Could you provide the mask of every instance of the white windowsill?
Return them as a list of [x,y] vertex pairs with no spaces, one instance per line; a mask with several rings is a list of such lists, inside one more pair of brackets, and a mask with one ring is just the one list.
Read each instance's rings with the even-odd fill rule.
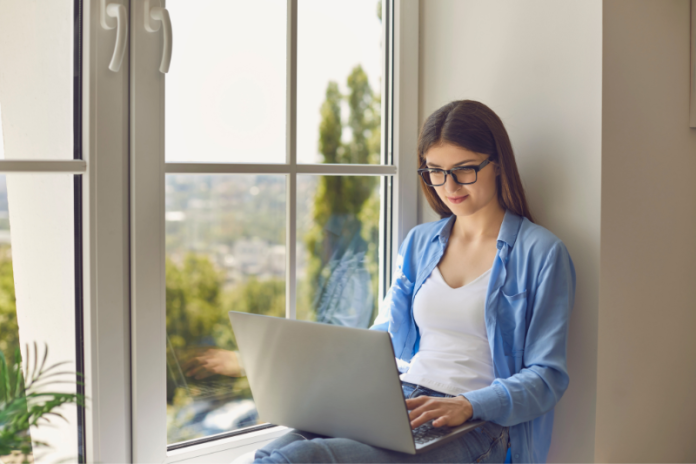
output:
[[171,463],[184,461],[191,462],[197,462],[197,458],[205,457],[205,462],[209,463],[218,462],[231,462],[237,457],[245,453],[263,446],[267,443],[287,432],[289,428],[282,426],[274,427],[257,431],[200,444],[168,452],[166,462]]

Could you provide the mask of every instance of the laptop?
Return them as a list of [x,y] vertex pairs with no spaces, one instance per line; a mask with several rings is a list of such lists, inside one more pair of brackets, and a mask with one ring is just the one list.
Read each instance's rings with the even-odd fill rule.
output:
[[387,332],[338,326],[230,311],[229,316],[260,419],[273,424],[285,426],[325,436],[347,438],[375,446],[411,454],[419,454],[446,443],[482,425],[485,421],[468,421],[457,427],[433,427],[429,422],[412,431],[390,337]]

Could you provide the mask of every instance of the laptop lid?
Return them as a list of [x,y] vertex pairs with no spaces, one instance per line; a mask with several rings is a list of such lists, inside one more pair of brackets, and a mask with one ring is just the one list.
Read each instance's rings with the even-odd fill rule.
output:
[[413,454],[415,449],[390,337],[386,332],[367,330],[229,311],[229,316],[257,408],[261,420],[327,436],[349,438],[371,445]]

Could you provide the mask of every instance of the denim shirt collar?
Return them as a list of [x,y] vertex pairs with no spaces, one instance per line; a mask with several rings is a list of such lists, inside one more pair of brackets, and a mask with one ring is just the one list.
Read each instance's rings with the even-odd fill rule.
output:
[[[497,248],[501,249],[503,244],[507,244],[510,249],[514,246],[521,223],[523,218],[506,209],[497,240]],[[448,241],[451,231],[456,219],[456,215],[451,215],[446,221],[442,221],[442,224],[439,230],[434,235],[432,240],[439,240],[442,245],[445,245]]]

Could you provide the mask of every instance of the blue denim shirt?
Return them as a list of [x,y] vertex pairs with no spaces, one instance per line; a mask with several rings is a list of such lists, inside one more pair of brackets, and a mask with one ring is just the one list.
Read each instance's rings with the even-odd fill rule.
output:
[[[569,316],[573,306],[576,280],[574,265],[564,244],[548,230],[506,210],[497,241],[497,253],[493,264],[484,307],[486,329],[494,367],[495,381],[488,387],[463,393],[473,406],[473,419],[480,419],[510,427],[511,454],[512,462],[546,462],[551,439],[554,407],[568,387],[569,379],[566,360]],[[438,221],[418,225],[411,230],[400,247],[392,285],[380,306],[379,314],[371,329],[389,331],[400,372],[405,372],[419,348],[420,334],[414,320],[412,308],[415,295],[443,256],[456,215]]]

